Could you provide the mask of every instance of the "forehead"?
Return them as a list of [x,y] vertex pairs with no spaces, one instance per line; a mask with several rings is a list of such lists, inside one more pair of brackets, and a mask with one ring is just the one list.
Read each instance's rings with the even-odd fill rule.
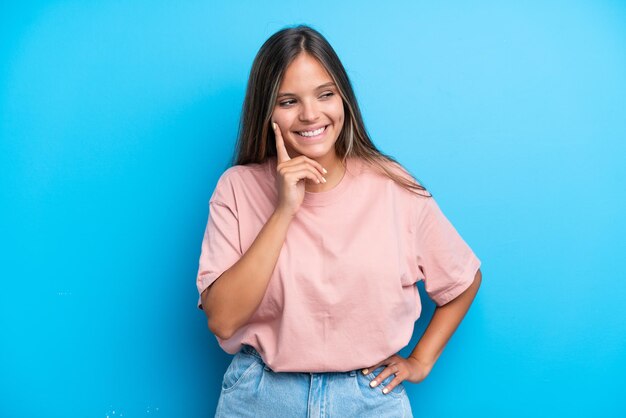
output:
[[296,90],[300,89],[304,90],[309,89],[313,89],[319,85],[327,82],[331,82],[332,78],[328,72],[319,61],[310,55],[305,53],[301,53],[293,60],[287,68],[281,81],[280,88]]

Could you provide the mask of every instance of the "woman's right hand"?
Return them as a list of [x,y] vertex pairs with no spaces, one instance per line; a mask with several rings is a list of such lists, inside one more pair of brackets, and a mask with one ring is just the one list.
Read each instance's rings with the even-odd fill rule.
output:
[[324,179],[325,169],[315,160],[303,155],[291,159],[284,144],[280,128],[277,124],[272,121],[273,131],[274,129],[277,154],[277,174],[276,178],[278,194],[278,202],[276,210],[292,216],[296,214],[302,203],[305,193],[305,183],[307,179],[317,184],[327,181]]

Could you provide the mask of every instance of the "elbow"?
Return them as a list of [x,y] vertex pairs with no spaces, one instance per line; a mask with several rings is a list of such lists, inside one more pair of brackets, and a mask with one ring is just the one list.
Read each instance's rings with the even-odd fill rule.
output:
[[219,320],[216,314],[212,308],[213,304],[210,302],[209,297],[211,286],[202,293],[202,307],[204,311],[207,318],[207,324],[210,331],[220,339],[227,339],[231,337],[232,333],[226,329],[223,325],[223,321]]
[[230,339],[235,332],[235,329],[229,324],[210,309],[210,305],[205,302],[204,301],[203,305],[208,321],[208,327],[211,332],[219,338],[223,340]]
[[223,306],[217,303],[218,296],[215,293],[215,286],[216,280],[203,291],[201,295],[201,300],[203,309],[207,318],[208,329],[221,340],[227,340],[233,336],[237,329],[237,328],[232,325],[232,321],[225,320],[230,317],[227,312],[223,312]]
[[203,302],[203,306],[207,319],[208,327],[211,332],[219,338],[223,340],[229,339],[234,333],[233,328],[227,325],[226,321],[222,320],[213,312],[209,309],[209,305]]
[[216,318],[215,319],[215,315],[209,315],[209,330],[219,338],[223,340],[226,340],[233,336],[234,332],[235,333],[232,327],[226,325],[225,321],[222,321]]
[[208,325],[211,332],[219,338],[223,340],[226,340],[232,337],[235,331],[230,327],[224,326],[223,322],[216,321],[209,316]]
[[211,332],[221,340],[225,340],[230,339],[239,328],[233,323],[232,315],[223,311],[223,306],[216,303],[216,297],[215,292],[210,290],[214,287],[211,284],[202,294],[202,305],[208,321],[208,327]]

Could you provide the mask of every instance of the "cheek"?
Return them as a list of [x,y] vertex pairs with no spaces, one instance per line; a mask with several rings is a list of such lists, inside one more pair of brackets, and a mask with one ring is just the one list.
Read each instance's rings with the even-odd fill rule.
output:
[[276,109],[273,113],[273,119],[286,130],[288,128],[294,124],[298,116],[297,112],[293,109]]
[[283,122],[283,115],[281,111],[276,107],[273,111],[271,116],[271,120],[279,124],[280,126]]
[[335,118],[339,127],[343,126],[344,122],[344,113],[343,108],[342,108],[337,111]]
[[339,121],[343,122],[344,116],[344,110],[343,103],[344,102],[340,101],[336,103],[335,103],[333,107],[333,112],[334,118],[338,120]]
[[337,139],[339,136],[341,131],[343,130],[345,122],[345,117],[343,109],[343,107],[342,106],[341,110],[338,115],[337,122]]

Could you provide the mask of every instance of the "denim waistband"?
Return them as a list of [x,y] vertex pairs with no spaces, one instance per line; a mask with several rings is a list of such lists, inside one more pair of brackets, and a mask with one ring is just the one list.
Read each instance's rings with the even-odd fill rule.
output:
[[[252,346],[247,344],[243,344],[240,351],[251,355],[255,356],[264,367],[267,370],[271,370],[265,363],[262,358],[259,352]],[[289,373],[302,373],[310,375],[320,375],[333,373],[338,374],[348,374],[353,377],[357,372],[355,369],[350,371],[342,372],[286,372]]]
[[245,353],[250,354],[256,357],[262,361],[262,358],[260,354],[253,346],[247,344],[243,344],[241,351]]

